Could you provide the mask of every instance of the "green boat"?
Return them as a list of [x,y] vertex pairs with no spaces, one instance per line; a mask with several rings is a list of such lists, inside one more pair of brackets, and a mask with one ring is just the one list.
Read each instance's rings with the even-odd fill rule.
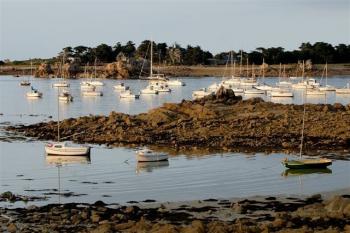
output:
[[[282,162],[282,164],[286,167],[290,169],[315,169],[326,168],[326,167],[331,165],[332,164],[332,160],[324,158],[312,158],[304,159],[302,158],[303,152],[304,135],[305,123],[305,116],[306,106],[304,101],[303,108],[302,128],[301,131],[301,139],[299,155],[299,159],[295,160],[288,160],[288,158],[285,158]],[[304,99],[306,98],[307,90],[306,88],[304,96],[305,95]],[[303,70],[303,74],[304,76],[304,72]]]
[[291,160],[286,159],[281,163],[286,167],[292,169],[308,169],[325,168],[330,165],[332,164],[332,160],[323,158],[318,158],[316,159],[309,159]]

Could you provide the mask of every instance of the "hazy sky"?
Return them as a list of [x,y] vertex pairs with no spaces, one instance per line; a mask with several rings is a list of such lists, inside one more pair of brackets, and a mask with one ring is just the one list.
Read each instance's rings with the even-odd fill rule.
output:
[[287,49],[295,49],[303,42],[325,41],[333,44],[344,43],[350,43],[350,0],[143,0],[6,0],[0,0],[0,59],[26,59],[32,57],[40,57],[45,58],[55,56],[63,47],[80,45],[93,46],[103,43],[113,45],[118,41],[124,42],[131,40],[138,44],[142,40],[152,38],[157,42],[178,43],[184,46],[188,44],[199,45],[204,49],[216,53],[233,49],[253,50],[257,47],[281,46]]

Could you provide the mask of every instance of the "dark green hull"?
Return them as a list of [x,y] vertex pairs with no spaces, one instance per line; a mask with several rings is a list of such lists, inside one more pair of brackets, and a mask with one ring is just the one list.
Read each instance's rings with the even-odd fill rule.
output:
[[301,160],[302,161],[294,160],[290,160],[292,161],[288,161],[282,162],[285,167],[292,169],[317,169],[326,168],[332,164],[332,162],[331,161],[327,162],[320,162],[316,160],[314,161],[316,162],[309,162],[305,163]]

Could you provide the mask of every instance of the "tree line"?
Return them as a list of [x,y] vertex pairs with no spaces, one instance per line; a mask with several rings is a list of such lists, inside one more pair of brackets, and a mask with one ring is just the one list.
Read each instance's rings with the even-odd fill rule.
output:
[[[211,52],[203,50],[200,46],[196,46],[188,45],[184,47],[176,43],[171,46],[164,42],[160,43],[153,42],[153,60],[155,64],[178,65],[209,65],[224,64],[231,58],[237,62],[242,61],[245,65],[247,61],[251,64],[262,64],[263,60],[269,64],[280,64],[297,63],[298,61],[311,59],[313,63],[350,63],[350,45],[345,44],[341,44],[334,46],[331,44],[323,42],[317,42],[313,44],[309,43],[302,43],[298,49],[291,51],[287,51],[281,47],[275,47],[265,48],[261,47],[249,52],[241,50],[235,51],[227,51],[213,55]],[[133,41],[129,41],[124,44],[118,42],[112,46],[105,44],[101,44],[95,47],[80,46],[63,48],[57,57],[50,59],[51,62],[56,62],[63,58],[63,53],[66,58],[72,58],[78,60],[83,64],[93,64],[97,59],[99,63],[109,63],[115,61],[117,56],[122,53],[128,58],[133,58],[137,59],[144,58],[149,59],[150,55],[150,40],[144,40],[137,47]]]

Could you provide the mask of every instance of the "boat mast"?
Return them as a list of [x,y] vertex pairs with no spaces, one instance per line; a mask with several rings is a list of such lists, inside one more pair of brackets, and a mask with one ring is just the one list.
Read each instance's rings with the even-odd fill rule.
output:
[[57,119],[58,117],[57,123],[57,127],[58,131],[57,129],[58,134],[57,139],[58,143],[60,140],[60,126],[59,113],[60,113],[59,109],[60,111],[59,106],[59,93],[60,87],[58,87],[57,92]]
[[150,41],[151,45],[151,49],[150,60],[151,60],[150,67],[150,77],[154,76],[153,75],[153,41],[152,40]]
[[303,96],[303,111],[302,126],[301,137],[301,141],[299,154],[300,160],[302,157],[303,143],[304,139],[304,135],[305,121],[305,114],[306,110],[305,101],[307,95],[306,91],[307,93],[307,89],[306,87],[305,92]]
[[95,57],[94,66],[94,79],[96,79],[96,73],[97,73],[96,69],[97,57]]
[[242,74],[242,66],[243,60],[241,59],[243,59],[242,55],[243,57],[242,51],[241,49],[240,53],[241,51],[240,56],[240,67],[239,74],[241,78]]
[[326,71],[326,87],[328,83],[328,65],[326,60],[325,73]]
[[265,71],[264,67],[265,61],[264,63],[264,59],[263,57],[262,71],[263,79],[263,83],[265,83]]
[[247,60],[246,69],[247,69],[246,76],[248,79],[249,75],[249,61],[247,56]]
[[302,81],[304,81],[305,70],[305,66],[304,61],[303,59],[302,68]]
[[234,76],[233,65],[233,53],[231,50],[230,54],[231,66],[231,77]]
[[32,59],[30,64],[31,64],[30,68],[31,66],[30,71],[31,69],[31,76],[33,76],[32,69]]

